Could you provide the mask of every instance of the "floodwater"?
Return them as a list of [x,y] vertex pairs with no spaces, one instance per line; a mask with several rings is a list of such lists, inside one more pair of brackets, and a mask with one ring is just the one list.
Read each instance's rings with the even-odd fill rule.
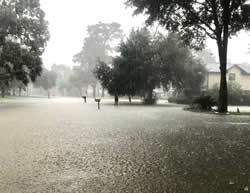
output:
[[[186,180],[179,175],[175,164],[177,160],[170,162],[174,157],[173,150],[178,148],[178,152],[187,151],[177,145],[173,139],[179,140],[175,134],[186,129],[191,129],[195,128],[199,130],[216,128],[220,130],[227,129],[240,129],[245,132],[245,136],[249,137],[250,118],[246,116],[234,117],[192,113],[185,111],[179,106],[170,106],[163,104],[158,106],[122,105],[116,107],[109,101],[101,101],[101,110],[97,110],[97,104],[90,98],[85,105],[82,99],[37,99],[33,98],[0,102],[0,192],[7,193],[32,193],[59,192],[66,193],[87,192],[91,193],[128,192],[177,192],[179,185],[192,188]],[[249,182],[249,169],[245,169],[245,178],[238,179],[246,180],[239,186],[246,190]],[[242,167],[248,167],[247,163],[242,162]],[[234,180],[231,173],[227,178]],[[250,155],[250,151],[244,152],[246,156]],[[244,144],[247,150],[249,144]],[[195,137],[199,136],[195,130]],[[246,143],[247,139],[242,142]]]

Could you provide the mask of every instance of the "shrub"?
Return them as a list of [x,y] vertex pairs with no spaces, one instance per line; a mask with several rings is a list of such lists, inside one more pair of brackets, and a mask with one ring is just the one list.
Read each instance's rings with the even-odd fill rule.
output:
[[152,104],[156,104],[157,100],[157,99],[158,98],[154,97],[150,99],[149,98],[145,98],[143,99],[143,103],[146,104],[151,105]]
[[200,107],[201,110],[207,110],[211,111],[212,107],[215,106],[216,106],[216,102],[214,98],[208,95],[206,96],[201,96],[197,98],[193,101],[193,105],[199,105],[195,107],[198,107],[196,108]]
[[191,104],[193,100],[193,98],[182,95],[178,95],[180,96],[170,97],[169,96],[168,101],[169,103],[184,104]]
[[[228,84],[228,104],[231,105],[250,105],[250,98],[249,94],[245,93],[244,92],[241,88],[239,84],[236,82],[229,81]],[[217,99],[219,94],[219,88],[218,84],[215,84],[212,89],[211,89],[206,92],[206,96],[207,95],[213,96],[212,97]]]

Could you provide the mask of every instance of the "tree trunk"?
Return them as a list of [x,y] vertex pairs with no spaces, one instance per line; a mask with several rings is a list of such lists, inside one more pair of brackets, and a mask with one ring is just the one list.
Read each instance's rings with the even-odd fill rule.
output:
[[148,93],[148,99],[149,101],[153,101],[153,90],[149,90]]
[[102,97],[106,96],[105,95],[105,90],[102,86]]
[[19,96],[21,96],[22,90],[22,88],[19,88]]
[[226,73],[225,66],[221,66],[221,76],[220,85],[219,98],[218,111],[222,113],[226,113],[228,110],[228,97],[227,86]]
[[145,103],[148,104],[153,104],[154,103],[153,96],[153,89],[150,89],[146,91],[145,96]]
[[96,85],[94,85],[92,86],[93,90],[93,96],[95,99],[96,95]]
[[29,87],[27,85],[26,89],[27,93],[27,96],[29,96]]
[[132,97],[130,95],[129,97],[129,103],[133,102],[132,101]]
[[1,97],[4,98],[5,96],[5,88],[3,86],[1,89]]
[[115,105],[118,105],[119,99],[118,95],[115,95]]
[[12,95],[15,96],[16,96],[16,88],[14,86],[12,89]]
[[226,77],[227,69],[227,57],[228,41],[229,33],[230,13],[231,15],[230,8],[230,1],[224,1],[223,6],[222,19],[223,29],[218,23],[218,21],[215,23],[216,27],[217,44],[219,53],[220,67],[221,76],[220,83],[219,98],[218,111],[221,113],[226,113],[228,110],[228,100],[227,81]]
[[217,41],[217,43],[219,51],[220,70],[221,75],[220,82],[219,98],[218,103],[218,110],[220,113],[224,113],[228,112],[228,98],[227,81],[226,77],[227,71],[227,55],[228,41],[228,37],[227,33],[224,32],[224,39],[221,41]]

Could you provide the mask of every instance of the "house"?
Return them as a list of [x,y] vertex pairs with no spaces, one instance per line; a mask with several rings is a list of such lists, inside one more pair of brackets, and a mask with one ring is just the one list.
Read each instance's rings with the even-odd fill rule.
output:
[[[227,80],[228,82],[232,81],[235,82],[240,85],[242,90],[243,90],[248,94],[250,95],[250,64],[235,64],[233,65],[229,65],[227,71]],[[208,72],[207,74],[206,83],[206,87],[209,89],[213,88],[216,84],[219,85],[220,83],[220,75],[219,64],[208,64],[207,67]]]

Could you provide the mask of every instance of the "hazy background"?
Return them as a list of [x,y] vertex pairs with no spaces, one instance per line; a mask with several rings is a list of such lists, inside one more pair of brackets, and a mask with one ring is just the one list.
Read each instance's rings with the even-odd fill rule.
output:
[[[107,0],[109,1],[93,0],[89,1],[83,0],[41,0],[41,5],[46,14],[46,18],[49,22],[49,26],[51,38],[48,43],[46,51],[43,56],[43,60],[46,67],[50,67],[54,64],[65,64],[70,66],[74,65],[72,61],[73,55],[79,52],[83,44],[83,41],[86,36],[86,26],[98,23],[99,21],[106,22],[116,22],[120,23],[123,30],[128,35],[132,27],[143,27],[145,18],[143,15],[133,16],[133,9],[127,8],[124,4],[124,0]],[[250,53],[248,53],[250,46],[250,36],[245,31],[238,36],[229,41],[229,52],[228,56],[230,61],[234,63],[250,62]],[[215,56],[217,56],[217,48],[214,40],[208,40],[207,44]],[[152,30],[156,30],[155,26]]]

